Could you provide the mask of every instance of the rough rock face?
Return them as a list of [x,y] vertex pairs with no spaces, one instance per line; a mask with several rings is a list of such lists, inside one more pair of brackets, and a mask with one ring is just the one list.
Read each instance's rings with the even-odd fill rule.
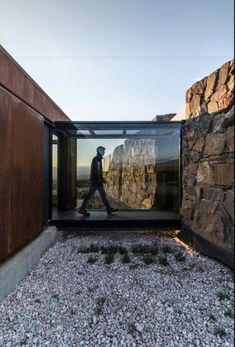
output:
[[223,65],[222,67],[214,72],[208,76],[197,82],[186,92],[186,118],[188,119],[193,117],[198,116],[206,112],[210,113],[217,112],[221,110],[228,109],[233,104],[234,98],[234,60],[231,60]]
[[[232,255],[234,251],[234,106],[229,111],[212,114],[206,114],[189,120],[183,125],[182,132],[182,156],[183,176],[182,180],[183,188],[183,197],[181,211],[182,222],[185,227],[217,247],[218,251],[214,256],[232,266]],[[226,72],[220,73],[222,81],[227,81],[226,75],[229,68],[228,63],[223,66],[221,70]],[[212,79],[215,79],[212,74],[209,80],[211,85],[213,84]],[[214,95],[207,87],[207,95]],[[207,254],[212,255],[210,250],[206,249]]]
[[125,141],[123,145],[116,147],[112,155],[112,159],[109,165],[109,169],[105,174],[105,178],[107,183],[106,190],[107,194],[114,199],[122,202],[132,208],[137,208],[148,209],[153,206],[156,192],[157,181],[156,178],[156,167],[155,163],[156,157],[156,140],[150,139],[129,139]]

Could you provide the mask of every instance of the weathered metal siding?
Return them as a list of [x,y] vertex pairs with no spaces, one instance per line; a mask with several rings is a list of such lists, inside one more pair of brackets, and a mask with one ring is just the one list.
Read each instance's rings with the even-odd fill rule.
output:
[[51,121],[58,120],[70,120],[59,108],[6,52],[0,45],[0,262],[12,254],[25,245],[42,231],[43,225],[43,165],[44,117]]
[[0,260],[14,252],[42,231],[42,221],[43,203],[42,199],[43,187],[43,136],[44,122],[43,117],[38,114],[32,109],[21,101],[0,88],[0,137],[1,141],[0,150],[1,161],[0,168],[0,230]]
[[23,101],[31,106],[36,110],[44,117],[52,121],[62,121],[71,120],[65,114],[41,88],[37,84],[21,67],[4,49],[0,44],[0,84],[9,90]]

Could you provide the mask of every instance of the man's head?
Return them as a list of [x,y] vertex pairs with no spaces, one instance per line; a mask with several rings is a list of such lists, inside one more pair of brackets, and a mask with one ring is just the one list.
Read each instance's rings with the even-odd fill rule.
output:
[[105,153],[105,148],[103,146],[99,146],[98,148],[97,146],[97,153],[98,153],[103,157]]

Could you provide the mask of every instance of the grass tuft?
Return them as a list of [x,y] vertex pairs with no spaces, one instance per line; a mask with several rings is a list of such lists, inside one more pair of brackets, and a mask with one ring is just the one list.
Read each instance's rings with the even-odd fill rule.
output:
[[225,329],[221,328],[219,328],[215,330],[215,335],[221,337],[221,338],[227,336],[227,331],[226,333]]
[[217,295],[220,301],[222,301],[226,299],[229,299],[229,295],[227,293],[223,292],[219,292]]
[[105,247],[101,247],[101,253],[104,254],[116,254],[119,248],[117,245],[110,245],[112,246]]
[[176,260],[180,262],[184,262],[186,259],[186,258],[182,251],[179,252],[174,255]]
[[170,265],[169,264],[169,263],[166,257],[167,256],[160,256],[159,259],[159,263],[164,266]]
[[98,258],[96,257],[89,256],[87,262],[89,264],[93,264],[97,262]]
[[143,255],[143,260],[146,265],[149,265],[154,263],[155,258],[153,256],[149,255],[145,255],[144,257]]
[[165,245],[162,249],[164,253],[173,253],[174,251],[172,248],[166,245],[166,247]]
[[114,255],[112,254],[106,254],[105,259],[105,263],[109,265],[114,262]]
[[128,334],[129,334],[133,335],[136,331],[136,329],[134,323],[130,323],[129,325],[128,323]]
[[143,255],[144,254],[150,254],[154,255],[158,254],[158,250],[157,246],[143,245],[133,245],[132,248],[132,253],[135,254]]
[[85,248],[80,248],[78,249],[78,253],[94,253],[99,252],[99,246],[94,244],[91,244],[89,247]]
[[104,304],[106,300],[106,298],[105,297],[101,297],[97,299],[96,303],[97,305],[95,309],[95,313],[98,315],[100,315],[102,313]]
[[227,309],[224,313],[224,316],[232,319],[234,318],[234,314],[232,310],[231,309]]
[[122,259],[123,263],[130,263],[131,261],[130,256],[128,254],[127,252],[126,255],[125,253]]
[[127,247],[120,246],[119,245],[118,250],[121,255],[124,255],[128,253],[127,249],[125,248]]
[[216,317],[212,314],[210,314],[209,317],[210,320],[213,321],[217,321]]

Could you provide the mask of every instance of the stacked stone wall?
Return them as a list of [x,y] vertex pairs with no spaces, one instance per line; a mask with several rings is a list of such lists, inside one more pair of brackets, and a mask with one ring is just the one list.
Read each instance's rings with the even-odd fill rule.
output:
[[[182,189],[183,193],[181,210],[182,226],[181,237],[199,250],[222,261],[228,265],[234,268],[234,105],[234,61],[225,64],[218,70],[192,87],[187,93],[186,98],[188,109],[187,117],[192,119],[187,120],[182,128]],[[212,113],[204,111],[214,111]]]
[[211,113],[226,109],[230,106],[234,99],[234,60],[233,60],[226,63],[219,69],[215,71],[208,76],[197,82],[186,92],[186,119],[192,118],[200,115],[206,112]]

